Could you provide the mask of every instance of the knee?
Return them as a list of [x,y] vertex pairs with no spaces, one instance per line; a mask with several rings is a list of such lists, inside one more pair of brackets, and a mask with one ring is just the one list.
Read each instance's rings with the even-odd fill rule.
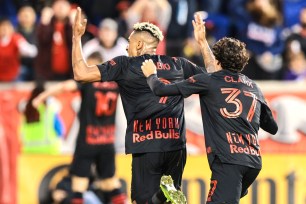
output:
[[87,189],[89,185],[89,179],[86,177],[84,177],[72,176],[72,190],[75,192],[85,192]]

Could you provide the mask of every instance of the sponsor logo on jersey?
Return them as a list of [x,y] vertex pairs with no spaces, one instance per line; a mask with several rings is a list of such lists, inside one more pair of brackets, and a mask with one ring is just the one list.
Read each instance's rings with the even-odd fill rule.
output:
[[242,134],[227,132],[226,135],[226,137],[230,147],[230,153],[233,154],[246,154],[256,156],[260,156],[261,154],[259,147],[258,137],[252,134]]
[[142,121],[143,120],[136,120],[134,121],[133,132],[133,143],[137,143],[155,139],[179,139],[180,137],[179,129],[180,129],[179,119],[178,118],[166,117],[162,117],[164,118],[159,118],[146,120]]
[[86,129],[86,142],[89,144],[93,145],[112,144],[114,143],[115,127],[114,125],[99,126],[89,125]]

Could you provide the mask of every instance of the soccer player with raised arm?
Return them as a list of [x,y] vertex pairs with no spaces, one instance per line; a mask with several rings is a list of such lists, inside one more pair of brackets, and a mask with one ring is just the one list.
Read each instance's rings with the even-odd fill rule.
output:
[[[210,74],[206,73],[197,74],[186,80],[169,84],[165,84],[157,77],[162,77],[156,72],[157,66],[150,60],[146,60],[143,64],[142,69],[152,90],[157,96],[170,97],[180,95],[187,97],[193,94],[199,94],[205,138],[206,149],[210,168],[212,172],[211,179],[211,187],[207,199],[207,204],[238,204],[241,197],[247,194],[247,190],[256,178],[262,167],[261,153],[258,138],[258,131],[260,127],[271,134],[275,134],[279,128],[276,123],[261,91],[254,81],[240,73],[248,62],[249,57],[244,43],[232,38],[225,37],[220,40],[213,46],[212,51],[215,57],[211,58],[211,54],[203,57],[207,67],[212,66],[218,71]],[[206,44],[206,53],[210,52],[210,47]]]
[[[33,105],[37,107],[49,97],[64,93],[70,91],[80,91],[81,103],[78,115],[80,125],[76,141],[76,145],[72,161],[70,166],[71,180],[71,187],[72,195],[67,195],[65,199],[72,204],[81,204],[86,202],[83,196],[89,187],[90,179],[93,170],[92,165],[95,165],[95,172],[97,177],[95,183],[97,191],[102,193],[105,200],[109,200],[114,204],[126,204],[126,194],[122,193],[120,181],[115,174],[116,169],[115,162],[115,120],[117,101],[119,94],[118,85],[114,82],[106,82],[102,83],[98,82],[85,84],[81,84],[71,79],[59,83],[50,87],[36,97],[33,101]],[[102,57],[99,52],[93,52],[87,59],[88,64],[94,64],[103,62]],[[55,198],[59,196],[54,196]]]
[[[178,204],[182,204],[186,203],[186,199],[180,190],[179,192],[183,172],[186,161],[186,133],[183,107],[184,105],[182,96],[160,97],[154,95],[150,89],[142,72],[141,67],[144,60],[150,59],[156,64],[159,76],[162,77],[165,83],[177,82],[190,77],[196,74],[208,72],[203,68],[199,67],[184,58],[178,57],[172,57],[161,55],[156,55],[156,49],[163,36],[159,28],[151,23],[144,22],[135,24],[133,32],[129,35],[129,43],[127,50],[129,57],[123,56],[119,56],[100,65],[88,66],[83,57],[81,43],[81,38],[85,30],[87,20],[82,18],[81,9],[78,8],[73,27],[73,40],[72,60],[74,76],[75,80],[83,82],[108,81],[116,81],[118,85],[127,121],[127,126],[125,140],[126,154],[132,154],[132,173],[131,196],[133,204],[153,204],[163,203],[167,201]],[[197,41],[201,48],[201,51],[204,52],[202,45],[204,24],[201,19],[194,27],[194,31]],[[173,178],[165,177],[162,175],[168,175]],[[208,67],[207,71],[214,71]]]

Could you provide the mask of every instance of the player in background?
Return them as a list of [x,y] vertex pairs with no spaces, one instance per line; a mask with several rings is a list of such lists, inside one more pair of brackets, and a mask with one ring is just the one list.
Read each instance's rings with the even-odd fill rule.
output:
[[[126,195],[121,192],[121,185],[119,179],[115,175],[115,149],[114,145],[115,127],[115,116],[118,94],[119,94],[118,85],[114,82],[98,82],[86,84],[80,84],[72,80],[68,80],[51,87],[37,97],[33,102],[36,107],[50,96],[56,95],[68,91],[80,91],[82,101],[79,113],[80,127],[77,139],[76,146],[71,166],[72,182],[72,189],[73,193],[71,203],[74,204],[79,204],[83,203],[83,193],[87,191],[89,183],[89,177],[91,174],[91,168],[92,164],[95,164],[97,176],[99,177],[100,181],[96,183],[97,188],[102,190],[105,197],[109,198],[113,204],[122,204],[126,203]],[[96,52],[88,56],[88,64],[95,64],[103,62],[100,54]]]
[[[152,59],[157,65],[159,74],[166,83],[174,82],[186,79],[195,74],[206,72],[204,68],[199,67],[184,58],[178,57],[172,57],[161,55],[156,55],[156,49],[163,36],[159,28],[151,23],[144,22],[135,24],[133,32],[129,35],[129,43],[127,50],[129,57],[123,56],[119,56],[102,64],[93,66],[89,66],[83,57],[81,42],[81,38],[84,33],[86,25],[86,19],[82,18],[81,11],[79,7],[77,13],[73,27],[73,43],[72,60],[74,76],[75,80],[83,82],[108,81],[115,81],[119,84],[119,89],[127,121],[127,127],[125,141],[127,154],[132,154],[132,173],[131,196],[133,204],[153,204],[163,203],[167,200],[173,203],[186,203],[186,199],[180,190],[179,192],[183,172],[186,161],[186,145],[184,112],[183,109],[184,105],[182,96],[165,97],[157,97],[152,93],[140,68],[143,61],[147,59]],[[200,23],[195,25],[194,30],[195,36],[202,35],[201,28],[204,26]],[[166,177],[162,175],[170,175],[173,179]],[[198,41],[199,45],[203,43]],[[160,182],[162,186],[160,190]]]
[[22,148],[22,152],[26,153],[51,154],[57,154],[61,151],[62,143],[62,137],[65,132],[65,127],[61,117],[59,113],[59,108],[55,100],[51,97],[46,100],[38,105],[34,107],[32,103],[35,98],[39,95],[45,91],[44,82],[37,81],[34,88],[31,92],[28,101],[22,101],[19,105],[20,112],[22,113],[21,128]]
[[[205,139],[206,149],[210,168],[212,172],[211,179],[211,187],[207,199],[207,204],[218,204],[223,203],[234,204],[238,204],[241,197],[246,196],[248,188],[256,178],[262,167],[261,153],[258,138],[258,131],[260,127],[271,134],[275,134],[279,128],[276,123],[261,91],[254,81],[240,73],[248,62],[249,56],[245,48],[245,44],[236,39],[224,37],[213,46],[212,51],[216,58],[205,58],[211,55],[204,56],[204,62],[212,62],[208,66],[214,66],[218,71],[210,74],[204,73],[193,76],[186,80],[170,84],[165,84],[157,78],[160,77],[155,64],[152,60],[147,60],[143,63],[142,68],[143,72],[147,78],[147,82],[154,93],[158,96],[171,96],[180,95],[187,97],[193,94],[200,94],[200,100]],[[209,46],[207,46],[207,52],[211,52]],[[192,21],[194,25],[199,22]]]

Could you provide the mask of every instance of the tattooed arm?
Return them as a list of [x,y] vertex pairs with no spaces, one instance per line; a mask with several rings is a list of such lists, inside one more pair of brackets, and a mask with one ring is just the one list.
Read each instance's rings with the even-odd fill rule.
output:
[[213,72],[218,71],[218,69],[216,65],[216,61],[214,56],[210,48],[206,39],[206,33],[205,24],[203,21],[200,13],[196,13],[198,14],[195,14],[195,20],[192,21],[194,29],[194,32],[195,38],[200,47],[200,48],[204,62],[207,72],[209,73]]
[[100,81],[101,79],[101,75],[97,65],[89,66],[83,56],[82,49],[81,38],[85,31],[86,27],[87,20],[82,17],[81,9],[78,6],[73,27],[72,49],[72,62],[74,77],[75,80],[81,82],[89,82]]

